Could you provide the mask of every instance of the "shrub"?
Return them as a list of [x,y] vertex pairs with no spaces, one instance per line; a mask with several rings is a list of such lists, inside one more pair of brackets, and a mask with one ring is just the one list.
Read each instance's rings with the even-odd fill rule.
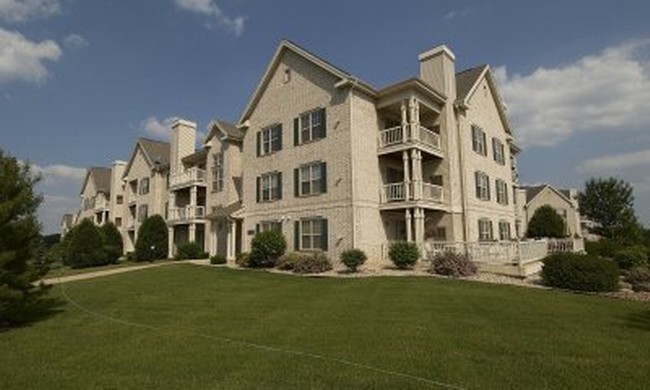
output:
[[168,231],[167,226],[163,218],[159,215],[154,215],[145,219],[141,226],[139,227],[135,247],[136,257],[137,261],[153,261],[159,259],[166,259],[168,252]]
[[367,259],[366,253],[359,249],[350,249],[343,252],[340,256],[342,263],[349,269],[353,272],[356,272],[359,267],[364,264]]
[[585,251],[591,255],[603,257],[612,258],[615,252],[619,250],[624,249],[621,244],[611,240],[603,238],[603,239],[596,241],[585,241]]
[[134,262],[137,261],[136,253],[134,251],[130,251],[126,253],[125,257],[126,261]]
[[226,257],[220,254],[213,255],[215,256],[210,257],[210,263],[214,265],[219,265],[228,263]]
[[634,291],[650,291],[650,269],[647,267],[636,267],[631,269],[630,269],[626,277],[626,281],[631,284]]
[[431,262],[431,266],[429,272],[447,276],[458,277],[474,275],[477,271],[477,266],[471,261],[467,255],[450,251],[444,251],[446,252],[439,253],[435,255]]
[[528,229],[526,236],[530,238],[561,238],[565,236],[565,224],[563,219],[556,211],[556,210],[549,205],[545,205],[538,208],[533,215],[528,224]]
[[250,259],[250,254],[247,252],[243,252],[236,255],[235,263],[239,266],[242,267],[249,267]]
[[398,242],[390,245],[389,252],[389,257],[396,267],[400,269],[406,269],[410,268],[415,265],[420,256],[418,248],[416,244],[411,242]]
[[252,239],[249,266],[252,267],[273,267],[277,261],[286,251],[286,240],[284,236],[280,231],[274,230],[270,230],[259,233]]
[[209,257],[203,250],[199,244],[195,242],[190,242],[178,246],[176,253],[174,257],[175,260],[198,259],[203,259]]
[[109,263],[117,263],[123,252],[123,242],[122,237],[120,233],[113,223],[109,222],[100,227],[100,231],[102,235],[103,243],[103,249],[107,259],[105,260]]
[[629,269],[635,267],[639,267],[647,265],[648,254],[647,249],[643,246],[632,246],[627,248],[619,250],[613,253],[613,257],[616,262],[621,269]]
[[599,292],[600,291],[617,291],[619,282],[619,272],[616,263],[610,260],[593,256],[573,253],[559,253],[546,257],[543,261],[542,273],[541,274],[545,285],[549,286],[574,290]]
[[294,273],[305,274],[323,273],[332,269],[332,264],[329,258],[322,252],[317,252],[313,254],[303,254],[299,255],[297,260],[294,264],[293,271]]
[[83,268],[104,265],[109,263],[103,249],[103,240],[102,235],[98,227],[88,219],[84,219],[75,229],[74,235],[70,238],[67,248],[67,264],[73,268]]
[[290,271],[294,269],[295,263],[300,259],[300,254],[295,252],[291,252],[286,254],[279,258],[276,264],[276,268],[281,270]]

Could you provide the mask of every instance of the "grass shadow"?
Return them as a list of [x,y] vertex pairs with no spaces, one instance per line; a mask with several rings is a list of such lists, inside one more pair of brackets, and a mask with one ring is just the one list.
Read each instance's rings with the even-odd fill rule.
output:
[[625,318],[625,322],[626,326],[640,330],[646,331],[650,331],[650,310],[645,310],[636,312],[629,315]]
[[62,298],[47,297],[43,297],[27,303],[19,309],[14,310],[12,314],[13,321],[0,322],[0,333],[3,332],[18,328],[27,327],[50,318],[63,311],[62,306],[66,305],[65,302]]

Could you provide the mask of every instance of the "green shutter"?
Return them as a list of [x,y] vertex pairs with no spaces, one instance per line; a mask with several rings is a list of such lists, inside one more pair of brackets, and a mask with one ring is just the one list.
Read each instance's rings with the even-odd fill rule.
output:
[[486,200],[490,200],[491,198],[491,188],[489,175],[488,177],[486,174],[485,178],[486,176],[487,193],[487,197]]
[[483,151],[482,151],[484,156],[487,156],[488,151],[487,153],[488,146],[487,148],[486,134],[485,132],[481,130],[481,134],[483,147]]
[[324,108],[320,110],[322,112],[320,112],[322,124],[321,129],[321,138],[325,138],[327,134],[326,114],[326,109]]
[[327,163],[322,161],[321,166],[321,193],[326,193],[327,191]]
[[300,248],[300,221],[295,221],[294,226],[294,250],[299,252]]
[[260,224],[256,224],[255,227],[255,233],[256,235],[260,233]]
[[257,157],[261,156],[261,132],[257,132],[256,135],[256,153]]
[[258,176],[256,179],[256,202],[259,203],[260,201],[260,184],[261,178]]
[[322,235],[321,238],[322,239],[321,244],[321,249],[324,251],[328,251],[328,243],[329,239],[328,234],[328,220],[326,219],[322,219],[321,222]]
[[300,145],[299,144],[299,118],[297,117],[295,118],[294,119],[294,146]]
[[294,171],[294,195],[295,197],[299,197],[300,196],[299,181],[299,168],[295,168]]
[[473,126],[471,127],[472,139],[472,147],[474,151],[478,152],[477,137],[477,130],[475,126]]
[[282,199],[282,186],[283,188],[282,181],[282,172],[278,172],[278,199]]
[[475,171],[475,187],[476,197],[480,199],[481,197],[479,186],[479,172],[477,171]]
[[278,141],[277,149],[274,151],[278,151],[282,150],[283,142],[283,134],[282,127],[281,123],[278,127],[279,129],[277,143]]

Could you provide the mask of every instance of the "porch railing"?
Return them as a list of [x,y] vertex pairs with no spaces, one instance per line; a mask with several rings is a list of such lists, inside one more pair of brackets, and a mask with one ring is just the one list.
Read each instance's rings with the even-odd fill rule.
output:
[[438,185],[427,183],[422,183],[423,193],[423,199],[431,201],[439,202],[443,200],[443,188]]
[[401,126],[396,126],[380,131],[380,146],[384,147],[404,142],[404,128]]
[[419,139],[425,144],[437,149],[440,149],[440,136],[436,133],[429,129],[425,127],[420,125],[419,128]]
[[169,177],[169,186],[174,187],[196,183],[201,183],[205,182],[205,170],[193,167]]
[[173,222],[178,221],[183,221],[197,219],[201,219],[205,217],[205,206],[189,206],[175,208],[170,208],[168,213],[169,217],[168,219]]
[[398,202],[407,200],[406,197],[406,186],[404,182],[397,183],[392,183],[383,185],[382,190],[382,199],[381,199],[383,203]]
[[386,147],[407,142],[419,142],[435,149],[441,149],[440,135],[422,125],[417,125],[417,131],[412,131],[412,127],[410,124],[406,126],[397,126],[382,130],[379,133],[379,147]]

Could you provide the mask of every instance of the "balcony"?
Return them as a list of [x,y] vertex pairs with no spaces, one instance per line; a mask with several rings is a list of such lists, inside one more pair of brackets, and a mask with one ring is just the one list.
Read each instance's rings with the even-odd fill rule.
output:
[[206,218],[205,217],[205,206],[188,206],[173,208],[169,208],[168,221],[171,222],[183,222]]
[[169,188],[178,188],[186,186],[197,185],[204,185],[205,183],[206,174],[205,170],[194,167],[186,170],[182,172],[169,177]]
[[442,157],[440,135],[422,125],[408,125],[404,126],[397,126],[379,131],[379,150],[380,154],[390,153],[395,151],[402,150],[404,146],[408,147],[419,146],[431,153]]
[[388,206],[382,208],[397,208],[405,206],[406,203],[410,204],[434,204],[439,206],[443,201],[443,188],[438,185],[427,183],[409,183],[400,182],[394,183],[384,184],[381,189],[380,200],[383,206]]

